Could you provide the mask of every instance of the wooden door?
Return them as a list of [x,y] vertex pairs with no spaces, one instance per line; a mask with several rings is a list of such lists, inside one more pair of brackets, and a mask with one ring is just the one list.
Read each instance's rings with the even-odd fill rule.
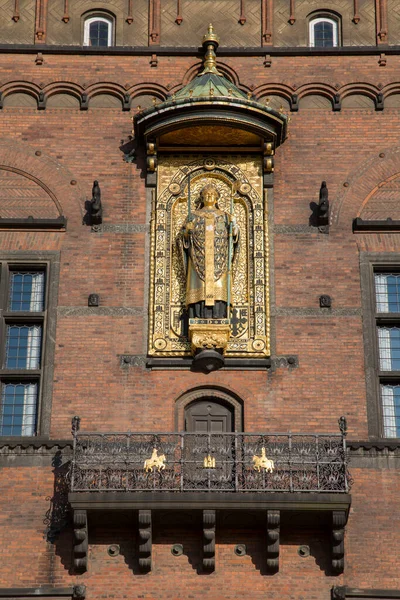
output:
[[226,406],[210,399],[193,403],[185,410],[185,428],[187,432],[202,433],[227,433],[232,432],[233,417],[232,410]]

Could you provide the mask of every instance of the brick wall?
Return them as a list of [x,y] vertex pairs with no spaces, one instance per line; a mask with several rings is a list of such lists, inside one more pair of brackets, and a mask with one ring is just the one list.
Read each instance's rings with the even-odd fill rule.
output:
[[[337,417],[347,415],[350,439],[366,439],[368,430],[365,389],[359,262],[359,250],[398,251],[397,235],[353,235],[351,225],[368,193],[387,177],[400,171],[394,148],[398,142],[399,109],[317,109],[318,103],[302,109],[300,100],[300,112],[291,114],[288,139],[277,152],[273,195],[274,225],[270,238],[274,267],[272,301],[274,354],[298,356],[298,368],[279,367],[273,372],[222,371],[206,375],[182,371],[149,371],[142,367],[121,368],[119,354],[145,355],[147,294],[144,283],[148,267],[146,197],[141,158],[131,164],[124,162],[120,146],[129,140],[132,113],[110,108],[55,108],[43,110],[6,105],[0,116],[0,152],[3,164],[26,171],[50,187],[68,220],[67,232],[0,232],[0,248],[4,251],[61,250],[51,437],[69,438],[71,416],[80,414],[83,430],[122,431],[174,430],[174,403],[186,390],[213,385],[229,390],[243,400],[245,430],[330,432],[337,430]],[[154,571],[147,576],[138,575],[132,516],[116,523],[110,517],[110,527],[90,526],[90,564],[88,573],[81,577],[71,574],[71,525],[64,529],[54,545],[44,540],[45,518],[53,488],[53,468],[33,462],[33,466],[2,467],[0,586],[66,585],[81,579],[88,585],[89,600],[105,597],[180,598],[233,598],[242,596],[283,599],[328,598],[330,586],[344,583],[361,587],[400,587],[398,572],[398,472],[388,468],[353,468],[354,488],[353,503],[346,536],[346,575],[336,578],[326,573],[329,550],[329,532],[282,530],[281,569],[274,577],[263,575],[265,555],[264,530],[238,531],[217,527],[216,573],[208,576],[198,574],[201,548],[201,528],[157,528],[154,532]],[[385,68],[378,67],[377,56],[355,57],[273,57],[270,69],[264,69],[261,57],[223,59],[239,77],[242,86],[265,98],[271,93],[284,98],[291,94],[366,94],[400,92],[397,86],[400,58],[391,55]],[[133,97],[165,94],[168,88],[179,86],[195,60],[191,57],[159,57],[158,68],[151,68],[148,57],[99,57],[46,55],[43,66],[34,65],[34,55],[2,55],[2,85],[5,95],[17,75],[29,83],[32,94],[69,81],[77,93],[112,81],[113,90],[126,88]],[[85,200],[90,198],[93,179],[100,180],[105,225],[138,226],[132,233],[107,231],[95,233],[82,223]],[[317,202],[321,180],[327,180],[333,218],[329,235],[309,231],[310,202]],[[334,308],[330,314],[319,310],[319,295],[331,294]],[[100,310],[87,308],[87,296],[93,292],[101,294]],[[233,554],[234,544],[245,542],[250,554],[241,560]],[[173,542],[184,543],[185,553],[178,559],[169,553]],[[105,552],[110,543],[120,543],[122,553],[114,559]],[[304,560],[296,554],[299,544],[310,544],[311,556]]]

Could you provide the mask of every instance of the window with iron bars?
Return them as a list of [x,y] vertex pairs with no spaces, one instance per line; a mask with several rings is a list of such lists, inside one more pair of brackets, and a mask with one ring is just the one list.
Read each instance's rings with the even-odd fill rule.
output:
[[0,261],[0,295],[1,333],[0,353],[1,365],[0,377],[1,383],[0,436],[37,436],[41,390],[43,379],[43,362],[45,335],[47,316],[47,277],[48,266],[44,264],[22,264]]
[[387,271],[374,271],[376,332],[378,349],[378,361],[379,383],[384,437],[391,438],[400,438],[400,270],[391,269]]

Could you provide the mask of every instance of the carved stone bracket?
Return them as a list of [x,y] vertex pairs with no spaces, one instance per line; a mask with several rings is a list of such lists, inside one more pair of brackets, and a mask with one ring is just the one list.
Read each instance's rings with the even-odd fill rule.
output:
[[139,570],[143,573],[151,572],[152,562],[152,525],[151,510],[139,510],[138,516],[139,534]]
[[359,598],[360,600],[373,599],[400,599],[400,589],[368,588],[353,588],[346,586],[335,586],[331,588],[331,600],[346,600],[352,598]]
[[150,141],[152,142],[147,142],[146,147],[146,152],[147,156],[146,163],[147,167],[146,176],[146,182],[148,186],[153,187],[156,185],[156,173],[158,164],[157,151],[157,145],[155,141]]
[[86,596],[86,586],[82,584],[78,585],[73,586],[73,592],[72,596],[73,600],[84,600]]
[[344,535],[345,531],[344,528],[347,521],[347,516],[345,511],[332,511],[332,570],[337,574],[343,573],[344,569]]
[[274,573],[279,571],[279,549],[280,527],[280,510],[267,510],[267,567],[268,571]]
[[216,510],[203,510],[203,567],[204,571],[211,572],[215,571],[215,540],[216,518]]
[[87,514],[87,510],[74,510],[74,546],[73,550],[74,564],[74,568],[77,573],[82,573],[87,570],[88,550],[88,535]]

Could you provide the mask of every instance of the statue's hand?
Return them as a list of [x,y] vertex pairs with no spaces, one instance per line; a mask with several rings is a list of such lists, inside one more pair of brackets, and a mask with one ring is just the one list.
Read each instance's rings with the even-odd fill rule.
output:
[[237,226],[237,221],[235,217],[236,216],[231,215],[230,218],[230,224],[231,222],[234,228]]

